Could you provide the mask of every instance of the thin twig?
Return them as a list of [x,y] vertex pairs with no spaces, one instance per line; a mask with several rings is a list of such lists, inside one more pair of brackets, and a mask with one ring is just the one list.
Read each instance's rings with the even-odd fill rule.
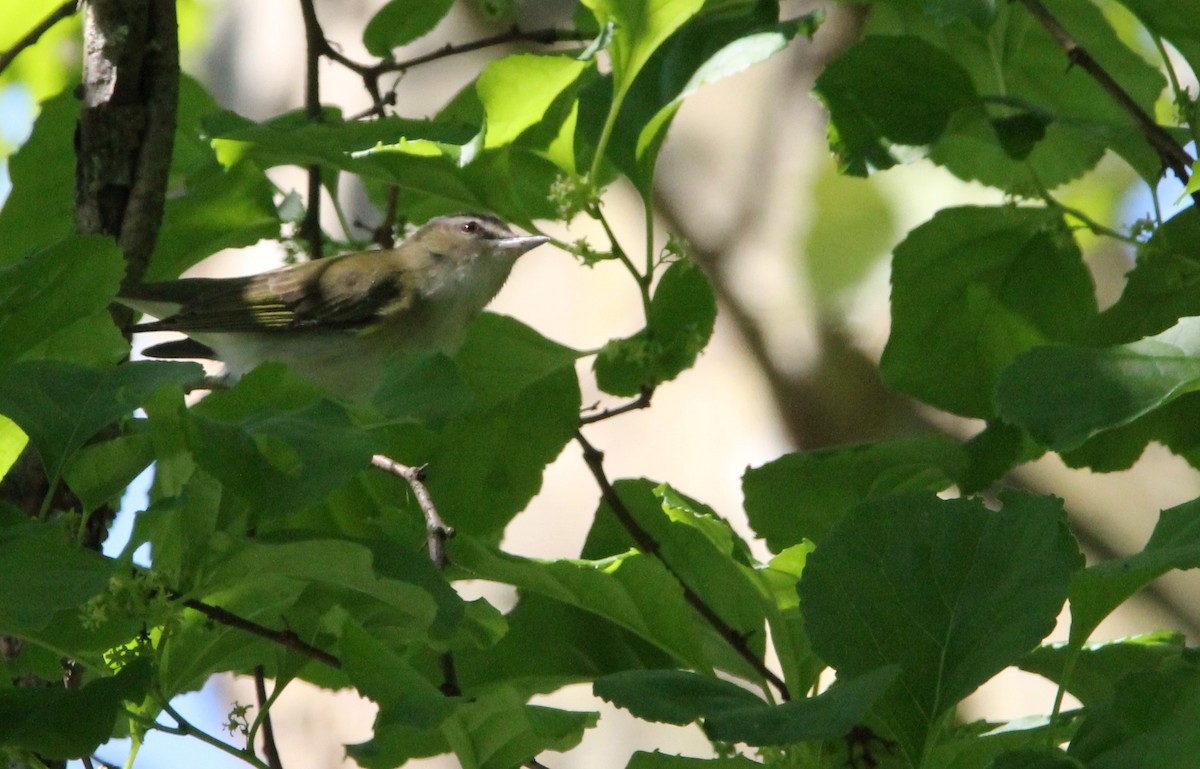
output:
[[[392,73],[403,73],[412,68],[441,59],[498,45],[519,42],[530,42],[548,45],[559,42],[573,42],[588,39],[585,35],[573,30],[559,30],[552,28],[524,31],[514,27],[505,32],[458,45],[448,44],[434,51],[401,61],[382,60],[370,65],[353,60],[334,47],[324,35],[314,13],[309,20],[306,16],[306,33],[310,24],[317,34],[315,41],[318,53],[354,72],[361,77],[373,103],[373,108],[363,115],[375,114],[381,117],[385,114],[383,108],[391,98],[382,96],[379,86],[380,76]],[[307,5],[312,0],[302,0]]]
[[[319,65],[324,48],[329,47],[318,21],[312,0],[300,0],[305,29],[306,78],[305,83],[305,108],[307,120],[320,123],[322,116],[319,85]],[[301,237],[308,241],[310,258],[315,259],[322,258],[323,242],[320,222],[321,182],[321,168],[318,163],[307,167],[308,180],[306,212],[299,229]]]
[[[188,721],[166,700],[159,703],[164,711],[178,725],[176,729],[172,729],[151,719],[147,725],[151,728],[170,733],[174,733],[194,737],[228,754],[239,758],[260,769],[272,769],[264,763],[250,749],[240,749],[213,736],[195,726]],[[147,719],[139,718],[139,722],[146,723]],[[128,709],[126,714],[133,714]]]
[[654,386],[644,386],[637,398],[620,406],[606,409],[598,413],[581,416],[580,421],[581,425],[593,424],[630,411],[644,409],[649,407],[655,390]]
[[402,72],[414,67],[444,58],[503,44],[518,42],[531,42],[547,45],[559,42],[575,42],[587,39],[585,35],[575,30],[561,30],[550,28],[528,31],[523,31],[515,26],[505,32],[470,42],[456,45],[448,44],[435,51],[398,62],[382,62],[374,68],[381,72]]
[[[424,515],[426,526],[427,544],[430,560],[439,571],[443,571],[450,565],[445,546],[447,540],[454,534],[454,530],[445,523],[438,512],[427,487],[424,482],[424,467],[413,467],[402,464],[384,455],[373,455],[372,464],[405,480],[411,489]],[[458,681],[453,653],[448,651],[440,655],[439,661],[443,680],[440,691],[448,697],[458,696],[462,693]]]
[[384,455],[373,455],[372,464],[377,467],[400,477],[408,483],[425,517],[428,547],[431,560],[439,570],[444,570],[449,563],[444,544],[454,533],[452,528],[448,526],[440,516],[424,482],[424,467],[418,468],[402,464]]
[[[1131,116],[1165,167],[1170,169],[1185,185],[1189,178],[1190,168],[1194,160],[1179,143],[1152,118],[1062,25],[1040,0],[1015,0],[1021,3],[1050,34],[1062,48],[1070,62],[1086,71],[1119,106]],[[1196,204],[1200,205],[1200,191],[1192,193],[1191,197]]]
[[283,769],[274,736],[273,727],[269,709],[269,699],[266,691],[264,666],[256,665],[254,675],[256,696],[260,713],[263,735],[263,752],[271,769]]
[[0,73],[2,73],[21,52],[35,44],[48,31],[59,22],[77,13],[81,0],[67,0],[11,46],[0,55]]
[[222,625],[239,629],[278,644],[335,669],[340,669],[342,665],[340,658],[305,642],[289,630],[275,630],[246,619],[223,608],[204,603],[195,599],[183,599],[184,605],[203,614],[210,619]]
[[741,657],[765,680],[775,687],[783,701],[790,701],[790,693],[785,682],[765,665],[753,652],[746,643],[745,636],[727,623],[686,582],[663,556],[661,552],[661,545],[635,518],[608,479],[603,466],[603,453],[593,446],[578,430],[574,437],[583,450],[583,459],[599,486],[602,498],[641,551],[658,559],[681,587],[686,601],[726,642]]

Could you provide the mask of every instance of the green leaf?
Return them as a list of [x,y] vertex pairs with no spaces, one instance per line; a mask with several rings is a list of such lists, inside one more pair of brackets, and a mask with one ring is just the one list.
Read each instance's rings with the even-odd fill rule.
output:
[[391,60],[394,50],[428,33],[446,16],[453,4],[453,0],[390,0],[368,21],[363,34],[364,47],[374,56]]
[[29,440],[24,432],[11,420],[0,414],[0,478],[4,477],[20,455]]
[[663,275],[653,294],[646,328],[631,337],[609,341],[601,350],[594,363],[598,387],[612,395],[633,396],[648,388],[671,380],[692,365],[711,337],[716,315],[716,305],[711,286],[701,270],[692,261],[682,260],[671,265]]
[[[778,23],[778,9],[770,5],[736,2],[707,8],[686,23],[652,55],[620,106],[607,157],[632,180],[647,202],[652,198],[654,172],[659,152],[675,115],[686,98],[704,86],[739,72],[781,51],[800,31],[812,36],[817,24],[816,15],[810,15]],[[599,140],[599,125],[591,126],[585,121],[580,127],[593,144]]]
[[522,703],[517,695],[506,689],[501,689],[464,706],[457,717],[462,732],[447,736],[462,765],[476,766],[480,769],[506,769],[522,765],[544,751],[566,751],[579,744],[585,730],[598,723],[599,715],[595,713],[566,711]]
[[[8,169],[13,187],[0,210],[0,268],[14,263],[26,256],[74,235],[75,159],[71,149],[79,115],[79,100],[68,90],[42,103],[30,137],[8,161]],[[8,16],[10,9],[6,9],[6,30],[16,30]],[[10,10],[15,13],[30,7],[21,2]],[[11,284],[4,280],[0,286]]]
[[217,140],[218,153],[227,167],[242,159],[248,159],[265,168],[283,165],[305,166],[317,164],[359,174],[367,178],[392,183],[422,199],[431,198],[442,202],[441,210],[477,209],[480,205],[479,196],[463,182],[458,157],[478,134],[478,129],[471,126],[391,117],[370,121],[342,121],[338,114],[327,114],[322,122],[313,122],[302,112],[287,113],[264,123],[255,123],[228,111],[204,121],[209,134]]
[[626,769],[755,769],[762,765],[745,756],[740,754],[727,757],[709,758],[699,758],[667,754],[656,752],[651,753],[639,751],[633,754],[626,766]]
[[429,756],[453,750],[462,766],[478,769],[509,769],[520,766],[545,750],[566,751],[578,744],[585,729],[595,725],[598,714],[570,712],[525,704],[516,693],[504,687],[499,687],[469,702],[463,702],[438,731],[416,729],[399,724],[382,724],[377,721],[375,737],[369,742],[348,747],[347,752],[363,769],[392,769],[410,758]]
[[166,203],[161,230],[144,280],[149,281],[173,279],[206,257],[223,249],[250,246],[262,239],[278,238],[280,222],[273,200],[273,187],[263,173],[248,162],[238,162],[228,169],[216,172],[189,186],[184,194],[169,199]]
[[592,63],[559,56],[539,56],[528,54],[516,54],[491,62],[483,71],[476,82],[475,87],[487,116],[484,148],[491,149],[514,143],[524,132],[541,122],[557,99],[579,81],[584,72],[591,68]]
[[[160,655],[159,678],[164,696],[168,696],[200,688],[212,673],[227,671],[244,671],[267,661],[272,663],[267,672],[270,677],[274,672],[274,661],[283,657],[277,644],[248,634],[242,629],[214,622],[205,615],[188,608],[176,622],[171,641]],[[307,642],[324,649],[331,641],[328,635],[318,636],[317,623],[304,611],[319,601],[304,581],[276,575],[259,575],[219,594],[206,595],[203,601],[263,627],[290,632]],[[309,590],[306,602],[299,600]]]
[[221,555],[220,563],[212,566],[196,588],[200,594],[221,593],[258,578],[284,577],[305,582],[324,583],[371,599],[374,621],[379,621],[378,613],[386,606],[389,627],[392,631],[423,638],[438,609],[428,592],[414,585],[380,576],[372,566],[372,552],[363,545],[343,540],[321,539],[294,541],[265,541],[261,538],[227,548]]
[[637,76],[653,54],[676,30],[702,9],[703,0],[584,0],[582,4],[591,10],[600,26],[613,23],[614,30],[608,51],[612,62],[614,105],[619,105]]
[[703,720],[706,733],[713,739],[756,746],[785,745],[808,740],[836,739],[842,737],[863,719],[873,702],[883,694],[896,678],[897,668],[891,667],[868,674],[848,683],[838,683],[818,696],[801,698],[778,706],[769,705],[747,690],[731,682],[680,670],[623,671],[597,680],[593,687],[595,695],[627,710],[642,720],[684,725]]
[[115,296],[124,272],[124,260],[112,239],[99,236],[72,236],[48,246],[25,259],[0,269],[0,367],[12,361],[35,345],[83,318],[103,311]]
[[984,429],[969,439],[962,447],[967,459],[966,468],[955,478],[962,494],[973,494],[987,489],[1005,477],[1010,470],[1019,464],[1035,460],[1044,453],[1044,449],[1031,438],[1026,431],[998,420],[990,420]]
[[1034,349],[1021,356],[1000,376],[996,390],[996,402],[1003,418],[1026,429],[1043,444],[1058,451],[1076,448],[1098,433],[1129,424],[1185,394],[1200,389],[1200,322],[1187,318],[1169,331],[1139,342],[1113,347],[1053,346]]
[[998,374],[1023,352],[1051,341],[1073,339],[1097,311],[1091,280],[1074,240],[1057,212],[1038,208],[946,208],[912,232],[895,250],[892,275],[892,330],[880,366],[889,385],[937,407],[965,416],[989,418],[995,415],[992,394]]
[[1200,314],[1200,262],[1195,253],[1195,243],[1200,242],[1200,210],[1190,206],[1157,228],[1151,238],[1139,247],[1135,268],[1126,275],[1125,286],[1119,299],[1096,318],[1087,334],[1088,342],[1096,344],[1116,344],[1132,342],[1164,331],[1174,325],[1179,318]]
[[892,145],[925,146],[933,143],[942,135],[955,112],[978,103],[978,97],[970,78],[955,59],[916,37],[867,37],[828,65],[816,81],[815,90],[830,113],[829,140],[844,173],[865,176],[870,168],[884,170],[897,162],[891,150]]
[[511,584],[526,592],[533,592],[594,614],[653,644],[668,654],[682,666],[704,669],[708,666],[701,648],[702,634],[699,627],[699,619],[685,602],[677,581],[653,557],[632,553],[596,561],[573,561],[539,562],[491,550],[466,537],[459,536],[448,542],[452,562],[478,578]]
[[26,350],[21,357],[25,360],[58,360],[99,367],[115,365],[129,356],[130,346],[113,321],[112,314],[105,309],[91,315],[72,322]]
[[113,573],[114,563],[93,552],[71,544],[60,526],[29,522],[0,529],[0,626],[5,634],[21,636],[43,629],[58,611],[70,609],[75,612],[92,597],[102,592]]
[[82,504],[84,512],[92,511],[108,502],[118,499],[127,487],[155,458],[152,435],[146,433],[118,437],[112,440],[87,446],[77,453],[65,469],[64,478]]
[[1053,629],[1073,573],[1082,565],[1078,549],[1068,530],[1061,500],[1007,494],[1002,511],[987,510],[978,500],[944,500],[929,496],[896,497],[863,503],[837,524],[808,559],[800,586],[801,609],[815,652],[838,671],[839,679],[850,681],[889,665],[900,665],[901,677],[872,711],[911,762],[919,759],[928,739],[958,702],[995,674],[1018,660]]
[[472,396],[470,388],[461,377],[453,360],[441,353],[408,354],[398,353],[388,360],[379,386],[372,397],[372,403],[386,416],[393,419],[416,419],[436,428],[442,426],[448,418],[462,411]]
[[352,619],[347,619],[343,625],[340,643],[341,656],[347,676],[360,694],[374,701],[379,707],[375,722],[375,734],[395,726],[402,726],[427,729],[436,727],[455,710],[455,703],[421,675],[389,646],[372,636]]
[[[866,27],[868,34],[917,36],[948,54],[968,75],[981,102],[954,114],[941,138],[933,146],[929,157],[961,178],[977,181],[1023,195],[1035,195],[1039,189],[1052,189],[1083,174],[1094,166],[1109,148],[1116,150],[1147,181],[1153,183],[1161,174],[1161,162],[1122,107],[1082,68],[1068,66],[1068,58],[1059,44],[1022,4],[993,4],[989,15],[971,17],[963,14],[948,23],[921,3],[875,3]],[[1115,73],[1120,88],[1150,115],[1165,84],[1162,74],[1118,37],[1103,13],[1092,3],[1069,0],[1045,0],[1049,11],[1108,73]],[[1007,120],[1025,115],[1046,124],[1045,132],[1023,159],[1019,157],[1037,132],[1030,123],[1015,146]]]
[[1083,764],[1067,755],[1062,749],[1055,748],[1041,747],[1037,748],[1023,748],[998,754],[988,766],[988,769],[1084,769]]
[[[674,579],[686,586],[728,626],[743,639],[747,648],[755,655],[761,655],[765,646],[765,622],[769,612],[774,613],[774,596],[761,576],[746,544],[733,531],[729,524],[707,507],[676,492],[665,484],[659,485],[646,479],[621,479],[612,484],[626,510],[636,523],[655,543],[662,561],[668,564]],[[644,550],[644,543],[631,537],[606,500],[596,512],[595,520],[583,553],[602,562],[604,556],[628,553],[631,549]],[[704,633],[712,638],[707,644],[709,663],[752,681],[761,681],[761,675],[706,626]]]
[[579,353],[551,341],[511,318],[486,314],[474,324],[456,358],[459,373],[474,395],[465,409],[448,420],[436,443],[417,456],[413,446],[397,447],[410,459],[409,464],[429,464],[428,487],[445,519],[460,532],[497,539],[511,518],[522,509],[540,488],[545,467],[558,456],[577,428],[581,396],[573,364]]
[[863,501],[919,491],[939,492],[949,488],[963,464],[962,452],[954,442],[935,434],[863,445],[788,454],[757,468],[748,468],[741,479],[747,518],[758,535],[764,538],[772,551],[777,552],[804,540],[819,543],[848,512]]
[[54,688],[11,688],[0,691],[0,743],[7,747],[30,751],[44,760],[76,759],[90,756],[97,747],[111,738],[114,724],[123,711],[122,702],[139,702],[150,688],[151,669],[149,663],[137,662],[126,667],[115,676],[95,679],[76,689]]
[[1070,594],[1072,619],[1070,639],[1077,646],[1082,645],[1104,618],[1123,602],[1157,578],[1174,569],[1190,569],[1200,567],[1200,500],[1193,500],[1161,512],[1158,523],[1142,551],[1134,555],[1092,565],[1078,575],[1072,584]]
[[137,362],[104,369],[91,368],[58,361],[28,361],[15,363],[0,372],[0,410],[22,428],[38,448],[45,466],[52,477],[59,477],[70,457],[94,435],[107,425],[136,408],[152,391],[165,384],[194,381],[203,375],[197,364],[162,362]]
[[1070,660],[1069,679],[1065,681],[1066,689],[1086,707],[1098,706],[1113,700],[1122,677],[1138,671],[1157,670],[1179,661],[1186,652],[1186,639],[1181,633],[1161,631],[1154,633],[1126,638],[1110,642],[1085,646],[1080,650],[1068,645],[1040,646],[1020,662],[1021,669],[1041,675],[1056,683],[1064,683],[1064,671]]
[[321,398],[318,390],[286,370],[282,365],[261,366],[244,377],[230,390],[215,392],[192,409],[190,442],[197,464],[222,482],[226,490],[243,498],[262,519],[297,512],[315,504],[359,472],[368,469],[372,455],[378,451],[379,439],[355,424],[343,405]]
[[632,670],[615,673],[597,680],[593,687],[593,693],[604,700],[629,711],[638,719],[683,726],[702,719],[718,718],[721,714],[746,709],[764,710],[769,706],[752,692],[732,682],[683,670]]
[[527,591],[512,611],[504,616],[509,629],[496,645],[481,649],[471,648],[456,651],[454,657],[459,683],[465,695],[470,696],[502,683],[526,694],[550,692],[569,684],[590,681],[604,675],[630,669],[660,668],[671,665],[672,659],[658,648],[619,626],[583,609]]
[[1166,3],[1155,0],[1120,0],[1121,4],[1133,12],[1145,26],[1149,32],[1165,39],[1175,46],[1184,57],[1194,72],[1200,71],[1200,6],[1188,3]]
[[1194,764],[1194,758],[1200,751],[1200,731],[1194,728],[1200,716],[1200,672],[1191,665],[1181,665],[1175,669],[1132,673],[1119,681],[1113,701],[1109,705],[1091,708],[1068,748],[1069,755],[1093,769],[1183,769]]

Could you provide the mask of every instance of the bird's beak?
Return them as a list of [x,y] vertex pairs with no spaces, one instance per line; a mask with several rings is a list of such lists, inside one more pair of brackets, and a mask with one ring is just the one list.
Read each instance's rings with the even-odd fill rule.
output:
[[524,253],[540,245],[549,241],[550,237],[539,235],[533,235],[529,236],[517,236],[499,239],[493,242],[499,250],[506,252],[512,252],[519,255]]

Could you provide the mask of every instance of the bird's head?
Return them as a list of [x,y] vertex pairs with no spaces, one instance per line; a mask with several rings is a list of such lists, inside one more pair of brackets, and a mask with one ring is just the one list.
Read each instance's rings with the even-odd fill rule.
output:
[[501,220],[488,214],[472,213],[462,213],[433,218],[420,228],[405,242],[405,246],[427,253],[435,261],[458,267],[468,264],[480,258],[493,257],[506,257],[511,260],[540,244],[547,242],[549,238],[538,235],[517,235]]

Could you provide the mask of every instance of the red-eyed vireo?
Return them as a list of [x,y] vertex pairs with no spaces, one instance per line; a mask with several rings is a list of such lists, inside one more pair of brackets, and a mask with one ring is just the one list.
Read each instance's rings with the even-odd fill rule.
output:
[[517,236],[501,220],[486,214],[467,213],[433,218],[394,249],[356,252],[287,267],[248,277],[183,279],[122,288],[120,302],[161,319],[136,326],[133,331],[179,331],[191,339],[157,345],[145,351],[151,357],[211,357],[225,362],[228,376],[234,380],[264,361],[278,361],[336,394],[357,400],[372,395],[388,357],[399,350],[432,350],[452,353],[461,343],[469,325],[500,290],[518,256],[548,240],[545,236]]

